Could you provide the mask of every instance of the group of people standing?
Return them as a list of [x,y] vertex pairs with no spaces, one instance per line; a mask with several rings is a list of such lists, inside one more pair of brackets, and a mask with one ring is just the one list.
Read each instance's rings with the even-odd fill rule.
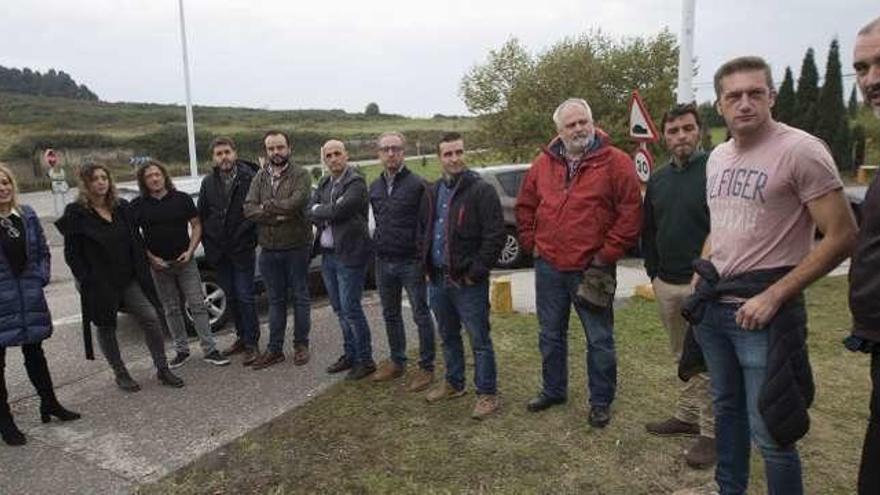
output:
[[[525,407],[534,414],[568,401],[567,338],[572,306],[586,331],[589,425],[600,429],[610,424],[617,383],[613,309],[617,262],[641,237],[645,261],[682,383],[675,411],[666,419],[645,425],[649,434],[697,436],[684,458],[694,468],[716,465],[715,483],[681,493],[742,494],[748,489],[750,444],[756,443],[764,459],[769,494],[803,493],[801,463],[795,443],[807,433],[814,388],[807,350],[804,289],[851,255],[851,306],[855,326],[846,346],[871,354],[873,393],[859,481],[859,494],[880,494],[880,404],[880,278],[880,187],[876,178],[867,193],[860,232],[843,194],[843,184],[825,144],[813,136],[773,120],[770,112],[776,97],[769,65],[759,57],[741,57],[724,63],[715,74],[716,105],[732,137],[708,154],[699,149],[702,122],[694,104],[677,105],[663,115],[661,130],[671,160],[651,177],[643,198],[631,159],[595,126],[590,104],[576,97],[562,102],[552,115],[558,134],[535,158],[518,193],[515,210],[521,246],[534,257],[542,389]],[[328,172],[313,188],[309,172],[291,162],[292,144],[285,132],[269,131],[263,138],[267,163],[263,168],[238,159],[233,140],[218,136],[210,145],[214,170],[202,180],[198,201],[176,190],[163,164],[150,160],[137,171],[141,195],[130,204],[118,196],[108,168],[89,164],[81,169],[79,197],[55,224],[64,237],[64,256],[81,290],[84,316],[96,326],[99,344],[120,389],[135,393],[140,387],[125,368],[116,337],[117,314],[122,305],[138,319],[162,385],[183,387],[173,370],[191,357],[181,301],[190,308],[205,360],[221,367],[240,354],[242,364],[259,370],[285,361],[288,297],[293,299],[293,363],[299,366],[309,363],[310,306],[307,272],[312,256],[320,253],[323,282],[343,336],[342,355],[325,371],[383,383],[406,376],[406,389],[434,403],[464,396],[466,387],[462,326],[468,331],[474,360],[475,420],[499,411],[497,368],[489,324],[489,274],[505,239],[501,206],[496,190],[467,168],[463,136],[448,132],[436,146],[444,176],[431,185],[404,165],[405,137],[396,131],[380,135],[376,144],[384,172],[370,184],[350,165],[344,143],[330,139],[320,150]],[[0,372],[7,346],[22,346],[28,375],[40,395],[42,421],[79,419],[57,401],[40,342],[51,334],[52,324],[42,287],[49,282],[49,250],[34,210],[17,202],[14,178],[8,167],[0,167]],[[200,242],[232,309],[237,339],[227,350],[216,349],[194,253]],[[879,18],[858,32],[854,59],[858,81],[867,102],[880,118],[880,22]],[[361,299],[369,264],[373,263],[391,357],[377,366]],[[257,265],[269,298],[269,341],[262,353],[254,296]],[[401,299],[405,290],[418,332],[418,365],[409,372]],[[4,381],[0,378],[0,433],[8,445],[26,442],[11,418]],[[177,355],[167,360],[157,308],[163,308]],[[435,332],[440,335],[446,372],[441,383],[435,385]],[[368,227],[371,208],[376,231]]]

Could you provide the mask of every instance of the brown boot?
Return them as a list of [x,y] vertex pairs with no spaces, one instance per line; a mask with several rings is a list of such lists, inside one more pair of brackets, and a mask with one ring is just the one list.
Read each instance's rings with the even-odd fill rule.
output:
[[715,464],[717,459],[716,446],[716,442],[714,438],[703,436],[699,436],[693,445],[687,451],[685,455],[685,460],[690,467],[697,469],[705,469],[710,467]]
[[293,359],[294,365],[298,366],[302,366],[308,363],[310,359],[309,349],[307,344],[294,344],[294,354]]
[[383,362],[372,376],[370,381],[377,382],[384,382],[393,380],[403,375],[405,371],[404,367],[390,360],[388,360]]
[[471,416],[473,419],[480,420],[485,418],[499,411],[500,407],[500,399],[495,394],[482,394],[484,395],[479,395]]
[[419,392],[427,389],[434,380],[434,372],[431,370],[427,370],[420,368],[413,373],[406,387],[406,392]]
[[278,363],[285,361],[285,355],[281,352],[273,352],[267,351],[259,356],[254,362],[251,369],[258,370],[263,369]]
[[451,386],[445,379],[444,382],[430,390],[426,395],[427,402],[434,403],[442,400],[455,398],[463,396],[465,393],[465,389],[457,390]]
[[243,341],[238,338],[231,346],[221,352],[222,355],[227,357],[233,355],[247,351]]
[[648,433],[661,436],[694,436],[699,435],[700,429],[697,424],[684,422],[674,417],[672,417],[663,421],[648,423],[645,426]]
[[250,349],[245,349],[242,355],[243,359],[242,360],[242,366],[249,366],[253,365],[256,360],[258,359],[260,355],[258,351]]

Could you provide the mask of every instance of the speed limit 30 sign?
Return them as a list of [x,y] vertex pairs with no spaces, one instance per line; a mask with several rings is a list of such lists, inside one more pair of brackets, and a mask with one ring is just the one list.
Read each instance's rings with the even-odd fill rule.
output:
[[643,183],[647,183],[650,178],[654,163],[653,157],[646,148],[640,147],[635,152],[633,158],[635,169],[639,179]]

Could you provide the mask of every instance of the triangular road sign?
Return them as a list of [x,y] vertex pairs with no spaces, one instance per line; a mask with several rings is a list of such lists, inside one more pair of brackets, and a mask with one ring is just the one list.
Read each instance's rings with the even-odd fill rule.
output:
[[630,113],[629,134],[631,138],[638,141],[655,142],[659,140],[659,135],[647,110],[637,90],[634,90],[632,96],[629,113]]

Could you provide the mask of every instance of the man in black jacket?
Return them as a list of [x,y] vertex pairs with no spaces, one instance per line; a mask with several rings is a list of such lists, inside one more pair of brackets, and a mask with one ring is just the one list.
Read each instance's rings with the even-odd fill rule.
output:
[[401,295],[405,287],[412,311],[413,320],[418,329],[419,345],[419,368],[412,376],[406,388],[409,392],[423,391],[433,382],[435,350],[434,325],[429,312],[424,269],[419,258],[421,241],[420,220],[428,215],[427,209],[429,194],[427,182],[404,165],[405,139],[399,132],[386,132],[379,137],[377,145],[384,171],[370,186],[370,199],[375,222],[373,237],[376,253],[376,278],[381,300],[391,359],[382,363],[371,379],[375,381],[393,380],[406,372],[406,336],[401,311]]
[[[871,375],[873,387],[870,408],[871,414],[863,448],[858,487],[860,495],[880,493],[880,402],[880,302],[880,222],[880,174],[876,174],[862,204],[862,221],[856,250],[853,256],[850,271],[850,306],[854,322],[852,335],[848,340],[849,347],[871,353]],[[872,109],[875,115],[880,119],[880,17],[859,30],[854,49],[854,67],[859,85],[865,101]]]
[[365,180],[357,171],[347,165],[348,157],[343,143],[337,140],[331,140],[322,145],[322,156],[330,174],[322,178],[313,194],[309,210],[309,218],[318,228],[315,240],[315,251],[322,254],[321,271],[331,305],[339,320],[344,342],[344,354],[326,370],[331,374],[350,369],[346,379],[359,380],[373,373],[376,369],[372,356],[371,335],[369,325],[361,305],[361,299],[368,263],[371,257],[370,241],[368,227],[368,198]]
[[431,402],[463,396],[465,392],[464,351],[461,333],[462,325],[468,330],[474,355],[475,385],[478,398],[472,414],[473,419],[482,419],[496,412],[501,405],[497,397],[496,372],[496,360],[490,335],[489,316],[489,275],[504,243],[505,233],[500,201],[493,187],[480,179],[479,175],[467,169],[464,158],[464,142],[458,133],[445,134],[437,147],[443,170],[443,177],[433,188],[433,206],[426,225],[425,260],[429,269],[430,285],[428,290],[430,305],[436,319],[442,340],[446,372],[445,381],[427,393],[426,399]]
[[211,143],[210,150],[214,164],[213,172],[203,178],[197,206],[203,229],[202,240],[207,261],[215,271],[218,282],[225,294],[228,307],[234,319],[237,338],[234,344],[222,352],[226,356],[243,353],[243,365],[251,365],[258,355],[259,324],[255,306],[255,263],[256,225],[244,217],[243,204],[255,172],[251,164],[238,160],[234,142],[228,137],[217,137]]

